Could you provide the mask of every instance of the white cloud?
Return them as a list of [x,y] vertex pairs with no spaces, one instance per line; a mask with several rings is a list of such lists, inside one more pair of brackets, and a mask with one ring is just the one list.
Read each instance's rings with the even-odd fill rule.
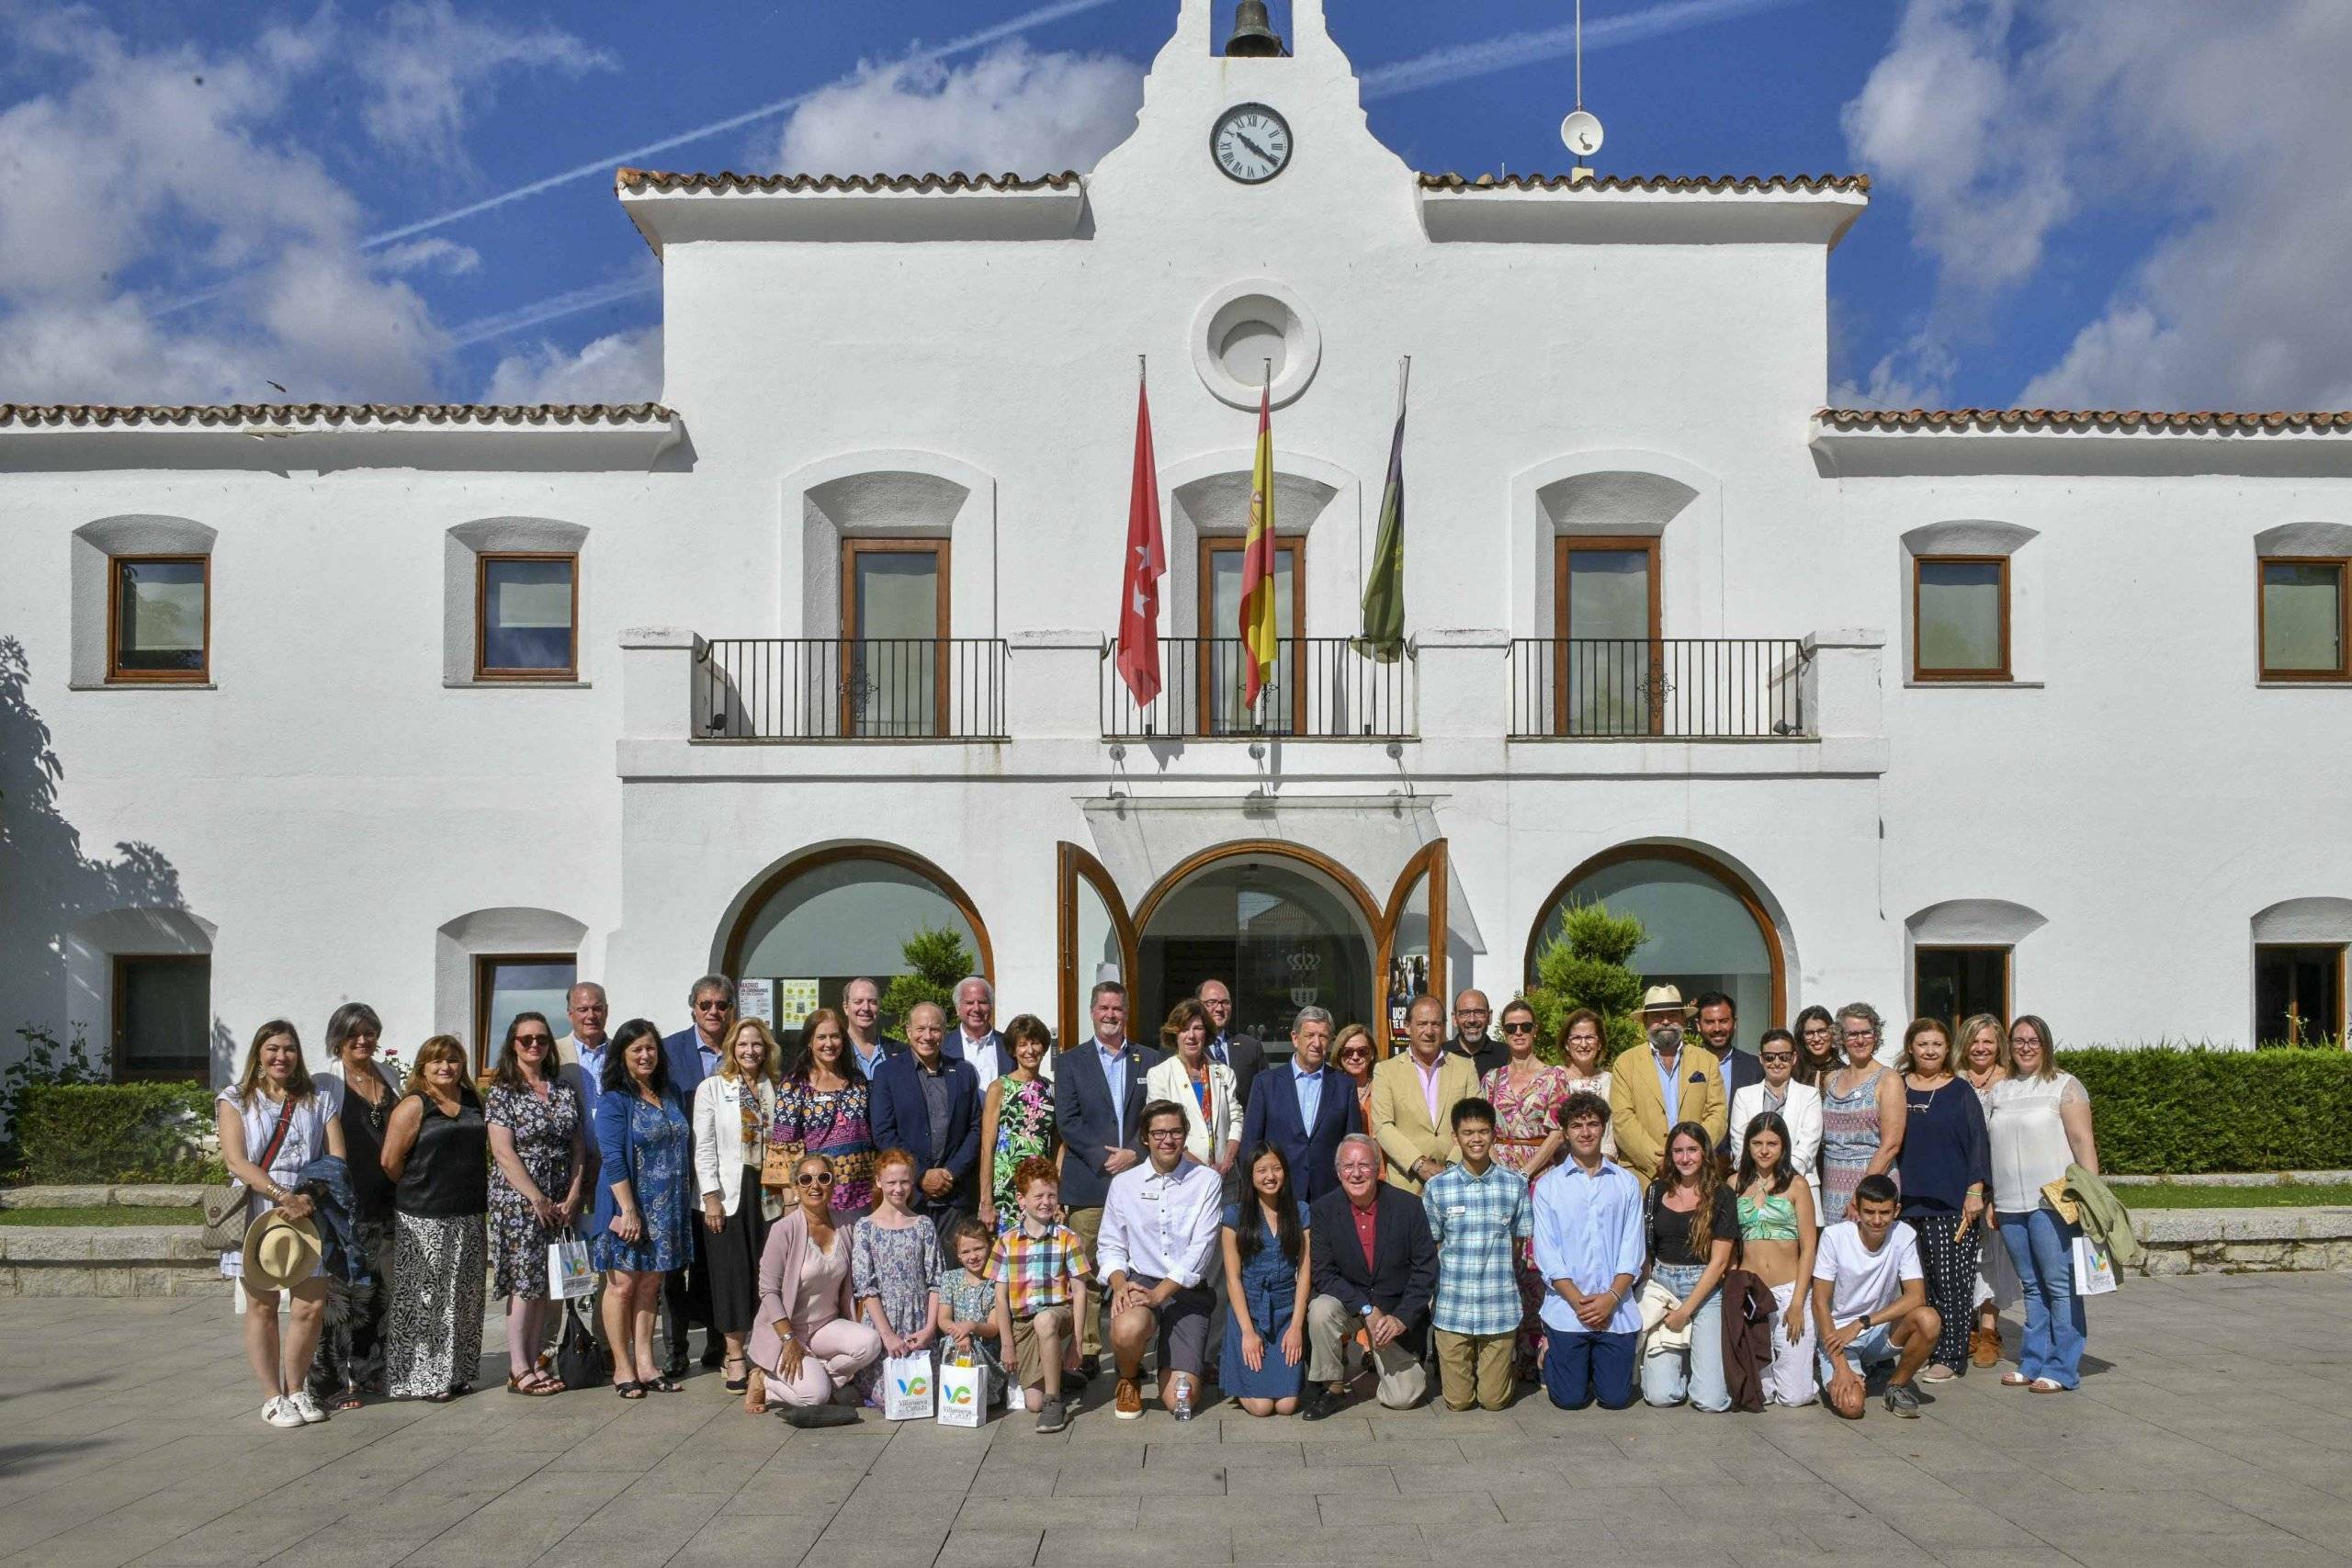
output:
[[388,12],[381,35],[362,41],[354,49],[353,65],[370,91],[360,109],[362,123],[379,143],[418,159],[469,169],[461,141],[469,111],[489,102],[497,78],[512,67],[551,69],[575,75],[614,64],[610,58],[558,28],[514,28],[492,19],[460,15],[449,0],[402,0]]
[[2352,8],[2336,0],[2282,0],[2219,16],[2200,0],[2143,0],[2129,6],[2084,6],[2066,0],[1911,0],[1892,47],[1846,111],[1847,136],[1860,162],[1911,203],[1914,241],[1938,265],[1938,294],[1918,333],[1872,370],[1872,395],[1885,401],[1940,400],[1972,337],[1987,330],[2004,299],[2067,260],[2050,252],[2067,227],[2117,213],[2157,231],[2110,298],[2058,361],[2027,382],[2018,400],[2044,407],[2339,407],[2352,398],[2352,319],[2333,306],[2352,237],[2352,185],[2335,175],[2324,152],[2343,143],[2341,83],[2352,74]]
[[438,236],[429,236],[386,248],[377,254],[376,264],[391,272],[434,271],[452,276],[472,273],[479,268],[481,257],[475,249]]
[[574,355],[547,343],[500,359],[481,399],[491,403],[636,402],[659,400],[662,376],[662,332],[659,324],[595,339]]
[[1087,169],[1131,131],[1141,99],[1143,67],[1122,58],[1062,51],[1040,54],[1016,41],[994,48],[968,64],[948,66],[930,58],[863,67],[852,80],[820,90],[793,114],[780,136],[775,166],[792,172],[850,174],[941,172],[1046,174],[1069,168]]

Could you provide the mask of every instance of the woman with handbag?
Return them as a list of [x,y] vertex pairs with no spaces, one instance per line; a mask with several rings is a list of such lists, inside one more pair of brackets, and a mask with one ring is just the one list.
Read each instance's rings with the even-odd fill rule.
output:
[[2064,1392],[2077,1387],[2086,1337],[2085,1304],[2074,1287],[2073,1241],[2081,1232],[2054,1207],[2045,1188],[2064,1179],[2070,1164],[2097,1174],[2099,1167],[2090,1101],[2079,1079],[2057,1067],[2050,1028],[2037,1016],[2021,1014],[2010,1025],[2008,1039],[2015,1071],[1992,1090],[1988,1135],[1994,1194],[1991,1218],[2019,1278],[2024,1304],[2024,1333],[2017,1368],[1999,1380],[2006,1386],[2025,1386],[2037,1393]]
[[679,1393],[681,1384],[662,1374],[653,1348],[654,1322],[665,1273],[687,1265],[690,1256],[690,1191],[695,1179],[692,1122],[672,1086],[659,1030],[650,1021],[631,1018],[615,1032],[605,1062],[602,1093],[594,1122],[600,1156],[594,1216],[591,1227],[591,1260],[605,1276],[602,1312],[613,1353],[616,1391],[622,1399],[643,1399],[649,1392]]
[[324,1327],[309,1378],[311,1392],[333,1412],[357,1409],[364,1393],[384,1393],[384,1352],[391,1299],[390,1277],[395,1253],[394,1187],[379,1165],[384,1133],[403,1085],[399,1064],[379,1050],[383,1027],[375,1010],[361,1001],[339,1005],[327,1024],[325,1046],[330,1061],[315,1079],[327,1111],[340,1125],[353,1206],[351,1240],[368,1272],[364,1284],[330,1276]]
[[447,1403],[469,1392],[479,1371],[485,1297],[489,1144],[483,1104],[468,1079],[466,1049],[455,1035],[435,1035],[419,1048],[410,1083],[390,1118],[380,1164],[394,1180],[397,1218],[393,1299],[387,1351],[387,1386],[391,1396]]
[[490,1249],[493,1289],[507,1299],[508,1393],[539,1397],[562,1392],[567,1385],[537,1366],[552,1316],[549,1248],[570,1238],[580,1212],[585,1171],[583,1110],[571,1085],[559,1077],[551,1026],[543,1013],[525,1010],[511,1020],[487,1099],[486,1120],[493,1165],[490,1178]]
[[757,1309],[757,1269],[769,1227],[782,1209],[765,1182],[766,1135],[775,1119],[779,1049],[765,1021],[747,1017],[735,1023],[719,1070],[697,1086],[693,1110],[694,1148],[710,1280],[710,1327],[725,1343],[724,1383],[729,1393],[745,1392],[750,1370],[743,1345]]
[[344,1156],[342,1134],[308,1071],[297,1031],[289,1021],[275,1019],[262,1025],[253,1037],[238,1083],[216,1099],[216,1122],[222,1159],[232,1182],[222,1201],[208,1205],[207,1243],[221,1245],[220,1271],[244,1289],[243,1338],[248,1358],[266,1396],[261,1416],[270,1427],[289,1427],[326,1421],[327,1414],[304,1384],[322,1328],[328,1280],[322,1270],[291,1288],[290,1322],[281,1344],[277,1290],[243,1285],[243,1239],[251,1222],[274,1207],[298,1222],[310,1219],[312,1201],[291,1189],[297,1171],[321,1156]]

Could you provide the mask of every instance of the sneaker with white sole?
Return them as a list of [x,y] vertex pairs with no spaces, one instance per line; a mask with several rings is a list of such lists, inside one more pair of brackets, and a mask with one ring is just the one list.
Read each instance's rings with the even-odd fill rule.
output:
[[305,1424],[323,1424],[329,1420],[329,1415],[306,1388],[286,1396]]
[[266,1423],[275,1427],[285,1428],[300,1427],[305,1424],[301,1415],[290,1399],[281,1395],[266,1401],[262,1408],[262,1416]]

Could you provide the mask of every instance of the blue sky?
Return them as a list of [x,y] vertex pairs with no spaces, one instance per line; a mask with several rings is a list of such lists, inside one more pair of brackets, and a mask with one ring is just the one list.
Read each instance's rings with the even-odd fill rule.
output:
[[[0,1],[0,156],[16,174],[0,214],[0,400],[212,400],[291,397],[396,400],[650,396],[658,362],[658,270],[611,197],[609,168],[624,160],[669,168],[1083,166],[1131,118],[1134,80],[1173,21],[1175,0],[678,0],[658,6],[583,0],[548,7],[447,0],[210,6],[135,0],[71,8]],[[2315,0],[2217,8],[2193,0],[1587,0],[1586,99],[1610,128],[1599,166],[1611,174],[1871,172],[1875,203],[1833,258],[1833,375],[1839,401],[2337,408],[2352,402],[2352,331],[2335,306],[2352,235],[2352,179],[2309,150],[2342,142],[2334,105],[2352,67],[2352,5]],[[1334,31],[1365,76],[1373,130],[1419,168],[1557,170],[1557,120],[1574,98],[1565,0],[1328,0]],[[640,149],[729,118],[741,122],[656,152]]]

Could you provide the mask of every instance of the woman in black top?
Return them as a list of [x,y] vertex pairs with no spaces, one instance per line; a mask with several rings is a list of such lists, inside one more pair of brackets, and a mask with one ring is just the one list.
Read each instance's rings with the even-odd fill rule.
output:
[[1971,1083],[1957,1077],[1947,1025],[1939,1020],[1918,1019],[1907,1025],[1899,1066],[1906,1106],[1904,1142],[1896,1162],[1903,1200],[1902,1215],[1917,1232],[1928,1303],[1944,1321],[1922,1381],[1939,1382],[1959,1377],[1969,1362],[1969,1333],[1991,1175],[1987,1125],[1982,1103]]
[[307,1381],[313,1398],[334,1411],[356,1409],[363,1392],[384,1393],[384,1339],[391,1302],[390,1279],[394,1258],[394,1186],[380,1166],[383,1138],[402,1085],[398,1065],[378,1056],[382,1027],[377,1011],[363,1002],[347,1002],[332,1014],[324,1037],[330,1062],[316,1079],[329,1111],[340,1125],[354,1205],[352,1240],[368,1274],[365,1282],[354,1285],[331,1273],[323,1333]]
[[394,1180],[397,1235],[387,1354],[387,1383],[392,1396],[446,1402],[468,1392],[479,1371],[486,1283],[485,1213],[488,1202],[488,1137],[483,1105],[468,1079],[465,1047],[455,1036],[437,1035],[420,1046],[408,1089],[390,1118],[381,1157],[382,1170]]
[[[1645,1326],[1653,1321],[1654,1307],[1664,1309],[1647,1341],[1641,1366],[1643,1398],[1650,1405],[1672,1405],[1687,1400],[1697,1409],[1716,1413],[1729,1408],[1730,1395],[1724,1371],[1721,1284],[1739,1235],[1736,1190],[1718,1179],[1708,1132],[1701,1123],[1683,1122],[1668,1134],[1666,1169],[1650,1190],[1645,1212],[1652,1264],[1640,1297]],[[1688,1346],[1668,1348],[1658,1342],[1667,1335],[1688,1335]]]

